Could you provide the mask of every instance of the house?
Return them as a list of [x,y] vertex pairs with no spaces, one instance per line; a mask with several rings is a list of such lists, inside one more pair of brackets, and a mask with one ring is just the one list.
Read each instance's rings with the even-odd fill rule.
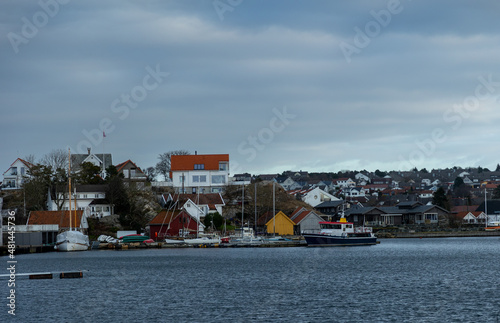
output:
[[335,217],[340,213],[342,212],[344,201],[340,199],[333,201],[326,201],[314,207],[317,210],[323,214],[327,215],[324,220],[330,220]]
[[196,234],[197,230],[203,231],[204,227],[202,223],[199,222],[194,218],[185,210],[166,210],[164,209],[157,214],[148,224],[149,228],[149,236],[156,241],[163,240],[167,237],[172,236],[179,236],[184,237],[190,234]]
[[170,194],[163,194],[161,203],[164,207],[170,203],[177,203],[177,207],[185,209],[189,214],[195,218],[199,219],[209,214],[218,213],[222,216],[223,209],[225,202],[221,194],[222,193],[209,193],[207,194],[180,194],[174,198],[177,200],[175,202],[174,199]]
[[401,202],[394,206],[362,207],[352,207],[346,212],[346,216],[350,222],[353,222],[358,225],[384,226],[389,225],[442,225],[446,226],[449,222],[449,212],[441,207],[433,205],[424,205],[420,202],[414,201]]
[[289,218],[295,223],[294,230],[294,235],[300,235],[306,231],[314,231],[320,229],[320,222],[325,221],[315,212],[311,210],[307,210],[304,208],[298,207],[292,214]]
[[355,175],[355,179],[358,183],[363,182],[369,182],[370,180],[370,178],[366,175],[362,173],[358,173]]
[[356,184],[352,179],[348,178],[339,178],[337,179],[333,179],[332,181],[332,185],[336,187],[342,187],[340,188],[347,187],[354,187]]
[[314,187],[316,188],[311,188],[307,190],[292,190],[287,192],[288,194],[299,197],[303,201],[308,204],[314,207],[326,201],[335,201],[340,199],[324,191],[318,187]]
[[290,177],[281,177],[281,176],[276,178],[277,183],[281,185],[285,191],[294,190],[300,189],[302,186]]
[[484,212],[478,211],[472,211],[468,212],[467,211],[463,212],[460,212],[456,214],[457,218],[461,219],[461,222],[465,224],[477,224],[481,223],[484,224],[486,220],[486,215]]
[[[114,214],[114,205],[109,202],[106,198],[107,185],[76,185],[74,193],[72,193],[71,208],[75,210],[75,203],[77,210],[88,210],[90,217],[100,218]],[[66,210],[70,210],[68,192],[58,194],[58,201],[62,201],[62,207],[59,209]],[[58,206],[56,202],[52,200],[49,193],[47,204],[49,210],[53,211],[58,210]]]
[[106,174],[105,169],[112,165],[112,155],[108,153],[99,153],[97,154],[91,153],[91,148],[88,148],[88,154],[71,154],[71,162],[72,168],[75,172],[79,172],[83,163],[87,162],[92,164],[98,167],[102,170],[101,173],[101,178],[105,178]]
[[86,230],[88,229],[88,222],[87,218],[89,217],[88,211],[84,210],[76,210],[71,211],[65,210],[61,210],[59,211],[31,211],[28,218],[26,225],[57,225],[59,230],[67,230],[71,228],[78,228]]
[[29,171],[34,165],[18,157],[3,174],[2,189],[6,190],[10,190],[21,189],[25,179],[29,177]]
[[289,235],[294,235],[294,229],[295,223],[287,216],[281,211],[280,211],[265,224],[268,234]]
[[488,221],[499,221],[500,219],[500,200],[487,199],[486,208],[485,207],[485,202],[481,203],[475,211],[480,211],[486,213],[488,218]]
[[193,155],[175,155],[171,156],[171,166],[170,177],[173,183],[173,187],[177,189],[182,193],[219,193],[223,192],[224,187],[229,184],[229,154],[200,155],[197,154]]
[[128,160],[115,166],[117,170],[117,172],[123,176],[124,182],[127,186],[131,183],[135,183],[139,187],[143,187],[148,180],[147,175],[134,163],[130,160]]

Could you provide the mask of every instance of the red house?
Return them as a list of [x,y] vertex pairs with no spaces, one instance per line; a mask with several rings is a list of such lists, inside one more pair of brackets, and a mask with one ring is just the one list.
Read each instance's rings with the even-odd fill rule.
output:
[[158,215],[149,222],[150,237],[156,241],[162,240],[169,236],[184,236],[193,233],[195,234],[199,225],[195,218],[191,217],[185,210],[177,210],[173,211],[169,210],[162,210]]

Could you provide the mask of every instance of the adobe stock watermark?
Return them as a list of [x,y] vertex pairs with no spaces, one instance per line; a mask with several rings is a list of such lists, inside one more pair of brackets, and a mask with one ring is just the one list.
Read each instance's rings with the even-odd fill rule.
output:
[[224,19],[224,14],[229,11],[230,12],[234,11],[235,8],[240,5],[244,1],[242,0],[214,0],[212,3],[214,8],[220,20],[223,21]]
[[59,13],[61,4],[62,6],[70,2],[70,0],[40,0],[38,4],[41,10],[37,11],[29,20],[27,17],[22,17],[21,20],[23,24],[19,33],[9,32],[7,36],[13,49],[16,54],[19,53],[19,49],[20,45],[27,45],[29,41],[38,35],[39,31],[49,23],[50,19],[55,17]]
[[436,128],[432,130],[429,137],[423,140],[415,140],[416,149],[412,150],[406,158],[401,155],[399,156],[400,164],[399,169],[411,169],[416,167],[416,165],[421,164],[428,158],[435,153],[439,145],[445,142],[448,138],[446,134],[451,130],[456,131],[461,127],[465,119],[467,119],[480,108],[482,102],[495,99],[494,95],[499,93],[500,87],[500,83],[493,80],[492,73],[487,76],[478,76],[478,83],[475,88],[474,94],[466,97],[461,104],[456,104],[446,110],[442,116],[444,122],[447,128]]
[[[281,111],[276,108],[272,109],[274,115],[270,120],[268,126],[259,130],[256,135],[249,135],[246,140],[242,141],[237,148],[238,153],[243,156],[246,156],[245,160],[250,163],[255,160],[259,152],[264,150],[268,144],[270,144],[274,139],[276,134],[280,133],[289,125],[291,120],[295,119],[296,115],[288,113],[287,107],[283,107]],[[232,165],[232,173],[239,173],[242,167],[235,161]]]
[[373,39],[380,35],[383,29],[387,27],[391,23],[393,16],[401,13],[404,9],[399,0],[388,0],[386,7],[386,9],[382,9],[378,11],[372,10],[371,9],[370,14],[373,18],[373,20],[368,21],[362,29],[357,26],[354,29],[355,34],[351,43],[341,42],[339,46],[347,62],[350,63],[354,54],[360,54],[364,48],[365,48],[370,44]]
[[[129,92],[120,94],[120,97],[113,100],[110,105],[110,110],[116,115],[119,120],[124,120],[129,116],[131,111],[139,107],[139,103],[143,102],[147,98],[148,93],[158,88],[159,85],[163,83],[165,78],[169,75],[169,73],[161,71],[158,63],[155,68],[149,66],[145,66],[146,74],[142,79],[142,82],[132,88]],[[99,122],[97,127],[89,130],[83,128],[82,133],[86,139],[81,140],[77,145],[76,150],[78,153],[82,154],[86,152],[88,148],[96,147],[102,143],[104,136],[113,132],[117,128],[111,118],[102,118]]]
[[16,268],[17,260],[15,260],[15,252],[16,246],[15,237],[16,227],[15,223],[16,217],[16,211],[9,211],[7,219],[7,252],[8,256],[7,265],[7,269],[9,277],[7,284],[8,289],[7,306],[9,309],[8,314],[15,316],[16,306]]

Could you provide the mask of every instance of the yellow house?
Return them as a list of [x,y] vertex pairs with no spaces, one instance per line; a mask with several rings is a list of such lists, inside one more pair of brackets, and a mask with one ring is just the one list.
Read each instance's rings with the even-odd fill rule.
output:
[[271,233],[270,234],[274,233],[274,227],[276,231],[276,234],[281,235],[293,235],[295,223],[287,216],[281,211],[279,211],[274,217],[265,224],[267,229],[267,233]]

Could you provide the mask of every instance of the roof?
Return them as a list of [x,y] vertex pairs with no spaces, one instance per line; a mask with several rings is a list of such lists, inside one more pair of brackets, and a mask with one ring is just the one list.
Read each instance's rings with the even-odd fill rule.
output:
[[[183,214],[190,216],[189,213],[188,213],[183,210],[174,210],[176,211],[169,210],[165,210],[165,209],[161,211],[147,224],[152,225],[160,225],[164,224],[168,225],[171,221],[180,215]],[[192,220],[196,221],[194,218]]]
[[8,167],[10,168],[6,170],[3,174],[4,174],[12,167],[13,167],[16,162],[19,161],[24,164],[27,168],[30,168],[34,166],[34,165],[29,162],[24,160],[20,158],[18,158]]
[[343,204],[345,202],[342,200],[336,200],[332,201],[326,201],[314,207],[317,209],[319,208],[332,207],[336,207]]
[[122,170],[127,164],[131,164],[140,172],[144,174],[142,170],[134,163],[130,160],[128,160],[122,163],[118,164],[115,166],[118,172],[122,171]]
[[475,212],[469,211],[465,211],[463,212],[459,212],[455,215],[458,217],[463,219],[464,218],[469,214],[471,214],[475,217],[477,218],[478,217],[482,214],[484,214],[484,212],[478,211],[473,211]]
[[270,225],[271,221],[273,221],[274,218],[280,216],[293,225],[295,225],[295,223],[287,216],[281,211],[279,211],[276,215],[269,220],[265,225]]
[[[215,205],[226,205],[220,193],[207,193],[205,194],[179,194],[177,199],[179,204],[182,205],[189,200],[198,205],[208,205],[215,210]],[[168,200],[168,196],[164,196],[165,200]]]
[[[59,211],[31,211],[26,225],[46,225],[48,224],[59,225],[59,228],[69,228],[70,226],[69,211]],[[83,214],[83,210],[76,210],[76,223],[72,223],[72,227],[80,227],[81,218]],[[75,216],[74,218],[75,211],[72,211],[72,222],[75,222]]]
[[171,155],[171,171],[181,171],[194,170],[196,164],[204,164],[204,170],[219,170],[219,162],[229,162],[229,154],[213,154],[209,155]]
[[71,160],[72,168],[79,169],[81,164],[83,163],[85,159],[89,157],[90,155],[94,155],[100,162],[103,162],[103,158],[105,167],[112,165],[112,155],[108,153],[95,153],[87,154],[89,153],[85,154],[71,154]]

